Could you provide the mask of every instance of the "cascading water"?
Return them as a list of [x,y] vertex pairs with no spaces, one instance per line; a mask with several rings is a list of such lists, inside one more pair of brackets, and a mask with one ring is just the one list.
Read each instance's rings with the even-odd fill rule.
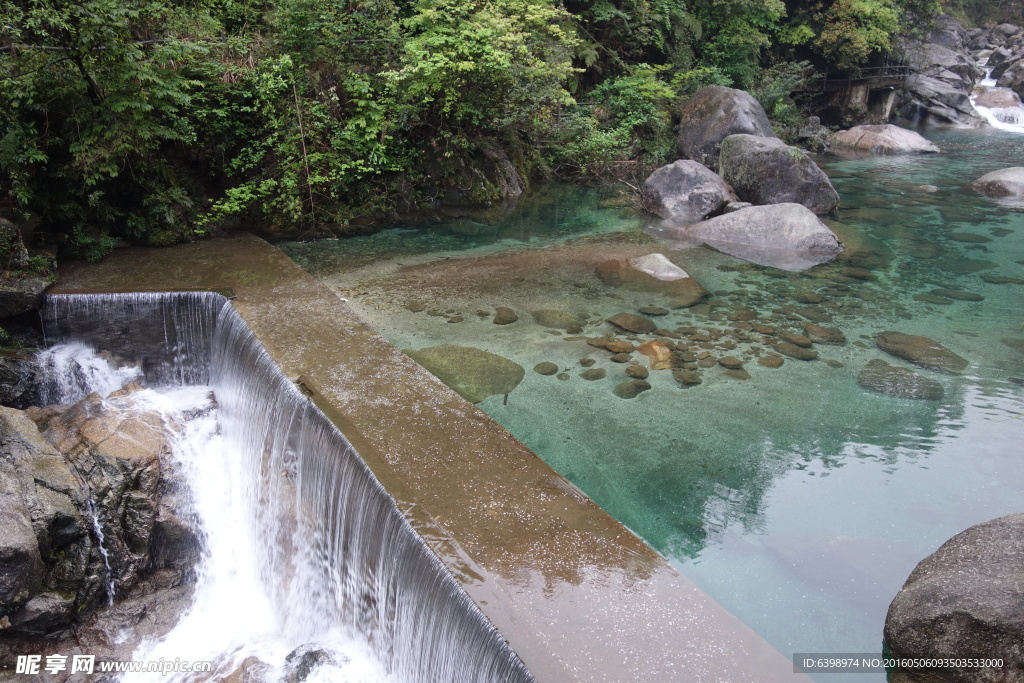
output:
[[[979,87],[971,97],[972,106],[993,126],[1000,129],[1018,133],[1024,133],[1024,108],[1018,95],[1011,89],[998,87],[995,79],[991,78],[992,69],[987,66],[987,57],[978,64],[985,69],[985,78],[979,83]],[[985,102],[998,106],[986,106]]]
[[[230,304],[220,295],[209,293],[176,294],[64,295],[49,297],[43,316],[48,340],[81,340],[139,360],[150,386],[198,380],[210,383],[218,407],[189,422],[176,439],[174,456],[187,475],[205,544],[193,608],[161,642],[141,644],[135,658],[211,660],[221,676],[246,666],[263,667],[265,674],[279,673],[286,654],[300,647],[316,656],[322,681],[530,681],[531,677],[520,660],[414,530],[341,432],[286,378]],[[112,327],[119,333],[96,334]]]

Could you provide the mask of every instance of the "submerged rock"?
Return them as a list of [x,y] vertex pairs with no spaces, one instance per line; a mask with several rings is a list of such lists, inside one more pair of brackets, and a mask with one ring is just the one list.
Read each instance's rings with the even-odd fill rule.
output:
[[530,312],[532,317],[537,324],[547,328],[560,329],[567,329],[578,326],[583,322],[580,318],[562,311],[550,309],[543,309]]
[[516,388],[526,375],[523,367],[505,357],[475,348],[447,344],[416,350],[402,350],[410,357],[471,403],[477,403],[492,395],[508,394]]
[[663,218],[682,223],[692,223],[721,212],[726,205],[737,200],[737,196],[723,179],[700,163],[690,160],[678,160],[654,171],[646,180],[643,187],[644,206],[651,212]]
[[595,271],[600,280],[608,285],[640,292],[651,292],[669,297],[672,307],[681,308],[695,305],[709,296],[709,292],[685,271],[659,252],[627,259],[605,261],[596,266]]
[[763,265],[797,270],[831,260],[843,250],[843,245],[832,231],[820,221],[814,213],[800,204],[786,203],[752,207],[710,219],[697,224],[670,230],[666,235],[686,242],[702,242],[725,253]]
[[559,371],[559,366],[554,363],[548,362],[541,362],[534,366],[534,371],[539,374],[549,376],[554,375]]
[[624,330],[630,332],[642,334],[653,332],[658,326],[648,318],[638,315],[625,312],[621,312],[607,319],[607,321]]
[[646,356],[650,359],[650,369],[655,370],[668,369],[670,366],[670,360],[672,356],[672,351],[665,343],[655,340],[644,343],[637,348],[638,352]]
[[622,382],[613,389],[613,393],[617,396],[624,399],[630,399],[634,398],[643,392],[652,389],[651,385],[646,381],[638,379],[633,379]]
[[717,168],[720,142],[732,134],[747,134],[770,137],[774,135],[771,125],[763,108],[750,94],[743,91],[715,85],[700,89],[692,98],[681,105],[677,152],[684,158],[694,160],[712,169]]
[[739,134],[726,137],[720,145],[719,170],[724,180],[730,184],[741,200],[757,205],[791,203],[801,204],[817,214],[831,213],[839,205],[839,196],[826,175],[803,150],[787,145],[778,138]]
[[995,197],[1024,196],[1024,167],[1010,167],[985,174],[970,184],[971,188],[982,194]]
[[817,344],[838,345],[845,344],[846,338],[840,329],[824,327],[814,324],[807,324],[804,329],[806,337],[812,342]]
[[917,565],[890,605],[885,621],[884,639],[894,657],[927,659],[990,658],[1002,661],[1000,668],[943,667],[932,672],[938,679],[960,683],[992,683],[1021,680],[1024,669],[1024,570],[1024,514],[1016,513],[973,526],[949,539],[935,552]]
[[938,147],[916,132],[890,124],[882,125],[862,125],[838,132],[829,137],[830,151],[841,153],[853,152],[878,155],[910,153],[936,153],[940,151]]
[[944,394],[944,388],[939,382],[922,376],[908,369],[891,365],[880,359],[872,359],[865,367],[858,376],[858,384],[865,388],[891,397],[916,399],[935,400],[943,398]]
[[898,332],[887,331],[876,336],[876,343],[878,348],[894,356],[911,362],[922,367],[951,374],[959,374],[969,365],[968,361],[931,339],[923,336],[906,334]]
[[519,320],[519,317],[512,308],[502,306],[498,306],[496,310],[492,323],[498,325],[507,325],[515,322]]

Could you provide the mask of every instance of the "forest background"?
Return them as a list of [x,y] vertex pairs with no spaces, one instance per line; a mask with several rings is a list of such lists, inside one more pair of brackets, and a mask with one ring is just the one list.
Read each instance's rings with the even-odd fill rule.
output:
[[672,158],[674,116],[680,102],[708,83],[747,89],[760,101],[783,135],[807,114],[792,94],[803,79],[827,69],[852,73],[891,54],[902,35],[923,35],[938,12],[952,13],[966,25],[1021,18],[1021,1],[997,0],[381,0],[0,0],[0,214],[33,251],[26,270],[47,271],[56,254],[98,259],[120,240],[162,246],[236,228],[268,228],[298,236],[345,235],[389,215],[448,202],[493,202],[551,178],[589,179],[644,172]]

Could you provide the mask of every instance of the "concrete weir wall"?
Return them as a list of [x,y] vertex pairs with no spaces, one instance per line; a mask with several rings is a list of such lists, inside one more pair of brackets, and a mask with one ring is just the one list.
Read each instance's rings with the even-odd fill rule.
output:
[[644,542],[602,510],[490,418],[457,395],[362,322],[347,305],[273,246],[251,236],[157,250],[123,249],[100,262],[65,267],[51,293],[210,290],[233,293],[233,305],[284,373],[298,383],[353,445],[414,528],[539,681],[757,681],[808,680],[793,671],[792,663],[670,566]]

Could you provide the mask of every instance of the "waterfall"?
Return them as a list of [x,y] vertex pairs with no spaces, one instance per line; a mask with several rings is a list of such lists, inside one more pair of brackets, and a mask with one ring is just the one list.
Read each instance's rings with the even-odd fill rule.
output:
[[[216,395],[219,429],[205,428],[207,441],[192,442],[193,462],[211,466],[198,477],[208,488],[196,495],[236,509],[239,529],[218,515],[215,528],[203,531],[208,538],[219,533],[238,548],[223,566],[236,573],[235,583],[244,587],[246,574],[268,599],[262,612],[256,595],[249,596],[252,608],[238,615],[240,633],[250,633],[253,620],[288,636],[288,647],[330,641],[338,631],[360,634],[392,681],[532,681],[524,665],[400,512],[397,505],[338,429],[281,371],[225,297],[214,293],[148,294],[59,295],[48,297],[43,314],[48,341],[80,341],[139,361],[147,385],[208,383]],[[233,667],[246,652],[237,642],[231,658]],[[184,621],[203,612],[199,603]],[[159,644],[147,644],[149,654],[159,651]]]
[[[1024,107],[1016,93],[1011,89],[998,87],[996,81],[991,76],[992,69],[987,66],[987,57],[979,62],[979,66],[985,69],[985,76],[971,96],[971,103],[980,114],[994,127],[1016,133],[1024,133]],[[994,92],[998,96],[999,106],[985,106],[986,98],[991,98]]]

